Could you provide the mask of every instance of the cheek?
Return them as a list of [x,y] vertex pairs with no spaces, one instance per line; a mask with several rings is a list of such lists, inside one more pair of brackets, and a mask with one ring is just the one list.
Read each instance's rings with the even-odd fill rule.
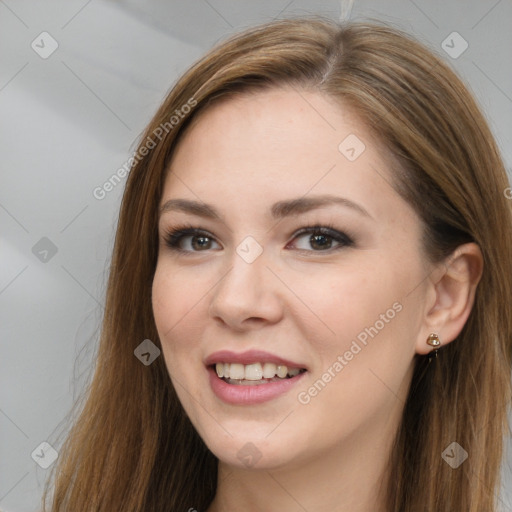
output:
[[170,355],[178,355],[187,357],[192,351],[190,340],[199,339],[199,332],[201,332],[201,326],[197,315],[205,306],[207,286],[196,285],[190,286],[191,278],[185,272],[169,269],[165,264],[158,264],[153,281],[152,294],[152,304],[155,321],[166,359],[170,362],[174,359],[166,357]]
[[318,318],[325,327],[322,331],[333,344],[332,349],[343,349],[343,345],[353,339],[366,328],[374,325],[377,320],[381,324],[380,315],[390,310],[387,316],[394,319],[396,312],[393,308],[393,304],[401,299],[402,292],[400,282],[396,281],[391,270],[384,265],[372,264],[357,267],[322,269],[316,274],[310,272],[307,279],[297,280],[294,290],[308,307],[314,317]]
[[154,278],[152,290],[152,301],[154,317],[162,348],[162,353],[168,372],[180,401],[190,417],[196,425],[201,412],[195,409],[196,402],[205,403],[205,390],[197,378],[200,373],[204,371],[200,349],[201,334],[204,333],[204,322],[206,299],[206,292],[211,287],[198,285],[190,286],[191,282],[203,283],[202,279],[196,278],[191,280],[190,274],[180,269],[170,268],[164,264],[158,263]]
[[314,374],[297,392],[297,399],[312,422],[318,421],[326,436],[333,440],[350,432],[373,418],[389,415],[392,408],[400,405],[400,397],[405,397],[407,378],[412,358],[409,308],[405,304],[403,296],[404,283],[391,273],[385,279],[376,272],[367,272],[362,276],[355,273],[338,276],[337,281],[332,281],[327,293],[317,300],[317,315],[335,332],[327,338],[310,336],[317,345],[312,349],[318,357]]
[[302,296],[308,297],[308,305],[325,327],[321,332],[327,335],[309,335],[310,343],[316,343],[313,349],[318,358],[316,377],[327,371],[344,377],[335,380],[355,392],[362,389],[374,389],[368,383],[368,378],[376,381],[380,378],[394,387],[399,384],[410,364],[414,353],[414,334],[417,329],[419,303],[414,296],[409,296],[411,282],[418,277],[417,269],[394,264],[392,260],[379,259],[372,264],[340,271],[335,269],[319,279],[312,276],[300,288]]

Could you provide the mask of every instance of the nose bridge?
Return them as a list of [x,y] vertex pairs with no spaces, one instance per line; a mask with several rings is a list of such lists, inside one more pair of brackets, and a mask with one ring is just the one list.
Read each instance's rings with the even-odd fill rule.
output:
[[267,257],[263,252],[255,257],[242,243],[233,251],[232,256],[229,260],[229,269],[223,278],[219,283],[218,290],[218,294],[223,294],[227,299],[230,296],[236,297],[243,302],[253,302],[260,295],[266,281],[264,273],[269,271],[266,267],[267,261]]
[[215,287],[211,300],[210,310],[212,315],[221,318],[228,324],[238,325],[248,318],[259,318],[273,321],[278,317],[280,307],[277,295],[277,281],[268,268],[269,263],[268,258],[262,247],[258,249],[252,240],[244,240],[233,251],[228,263],[229,267]]

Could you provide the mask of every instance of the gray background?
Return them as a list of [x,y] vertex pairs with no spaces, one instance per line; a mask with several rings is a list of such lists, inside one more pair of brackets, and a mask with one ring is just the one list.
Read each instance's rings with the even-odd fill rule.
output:
[[[6,512],[38,511],[42,485],[49,471],[36,465],[30,454],[45,440],[58,450],[66,429],[65,417],[91,375],[117,214],[124,182],[98,201],[92,191],[111,177],[134,151],[138,136],[177,77],[210,46],[232,32],[273,18],[308,13],[321,13],[339,19],[341,6],[339,1],[245,1],[205,0],[170,2],[128,0],[115,2],[102,0],[32,1],[0,0],[0,80],[1,158],[0,219],[1,229],[0,302],[1,353],[0,364],[0,509]],[[470,87],[486,112],[509,169],[512,165],[512,1],[426,1],[356,0],[351,11],[351,19],[372,17],[387,20],[415,35],[450,62]],[[468,42],[468,49],[455,59],[446,54],[440,44],[455,30]],[[45,60],[31,48],[32,40],[42,46],[39,35],[46,30],[58,43],[58,49]],[[512,511],[511,456],[509,452],[500,504],[504,511]]]

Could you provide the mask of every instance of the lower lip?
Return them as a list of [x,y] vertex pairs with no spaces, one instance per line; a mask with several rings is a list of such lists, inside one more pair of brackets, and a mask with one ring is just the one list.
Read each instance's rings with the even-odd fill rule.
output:
[[280,381],[257,385],[243,385],[229,384],[217,376],[216,372],[212,367],[208,367],[210,382],[211,387],[216,396],[226,403],[240,405],[248,405],[262,403],[273,399],[285,393],[298,383],[307,372],[303,372],[291,378]]

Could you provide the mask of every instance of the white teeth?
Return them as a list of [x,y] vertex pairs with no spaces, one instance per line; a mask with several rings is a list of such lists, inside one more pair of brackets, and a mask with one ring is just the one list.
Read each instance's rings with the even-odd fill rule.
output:
[[[237,379],[241,380],[245,379],[245,368],[243,364],[235,363],[234,363],[230,365],[229,371],[229,378],[233,379]],[[228,377],[228,375],[225,375],[225,377]]]
[[283,365],[278,365],[277,368],[277,376],[281,378],[285,378],[287,376],[288,370],[287,366]]
[[248,380],[261,380],[263,373],[262,367],[260,363],[253,363],[255,364],[246,365],[245,368],[245,379]]
[[254,363],[246,365],[238,363],[222,363],[220,362],[215,365],[216,372],[219,378],[254,381],[258,381],[264,379],[272,379],[276,376],[283,379],[288,376],[293,377],[297,375],[302,371],[298,368],[294,368],[288,369],[287,365],[277,365],[273,363]]
[[277,373],[277,366],[273,363],[264,363],[263,368],[263,377],[266,378],[273,378]]

